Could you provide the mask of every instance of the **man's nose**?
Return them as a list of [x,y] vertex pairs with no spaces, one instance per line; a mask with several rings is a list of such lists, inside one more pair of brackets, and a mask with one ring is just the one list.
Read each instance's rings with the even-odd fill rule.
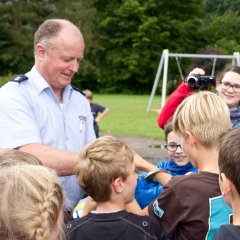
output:
[[78,71],[79,67],[79,62],[76,60],[72,62],[69,68],[72,69],[70,70],[76,73]]

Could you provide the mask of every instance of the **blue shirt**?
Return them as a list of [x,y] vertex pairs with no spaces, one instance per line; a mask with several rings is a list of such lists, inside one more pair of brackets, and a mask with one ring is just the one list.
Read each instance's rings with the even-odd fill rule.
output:
[[[20,82],[11,81],[4,85],[0,90],[0,148],[14,148],[28,144],[37,143],[57,148],[58,149],[73,152],[79,152],[86,144],[95,139],[95,134],[93,128],[93,118],[91,112],[89,103],[85,97],[79,92],[75,90],[69,85],[63,90],[63,105],[61,106],[51,88],[45,79],[40,74],[34,66],[26,75],[28,79],[24,81]],[[65,208],[74,208],[75,206],[85,193],[79,186],[76,177],[73,175],[60,177],[63,186],[67,196],[70,201],[65,203]]]
[[[163,186],[159,183],[153,179],[151,183],[147,183],[145,179],[145,177],[147,173],[146,172],[142,172],[138,177],[138,181],[135,192],[135,198],[139,205],[142,209],[146,207],[148,205],[155,199],[159,196],[163,189]],[[183,166],[178,166],[171,158],[170,160],[161,162],[158,163],[156,167],[160,169],[165,170],[171,175],[173,176],[177,176],[184,175],[189,172],[197,172],[198,170],[190,163],[187,164]]]

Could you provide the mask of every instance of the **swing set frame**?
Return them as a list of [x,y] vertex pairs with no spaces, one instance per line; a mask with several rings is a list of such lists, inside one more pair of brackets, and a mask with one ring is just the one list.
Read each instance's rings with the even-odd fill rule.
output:
[[163,107],[166,101],[167,80],[169,58],[171,57],[175,57],[180,74],[182,80],[184,80],[179,61],[179,58],[195,58],[210,59],[214,59],[213,63],[212,76],[214,76],[214,71],[217,58],[218,59],[228,59],[232,60],[232,65],[235,65],[240,66],[240,56],[239,52],[234,52],[233,55],[221,55],[201,54],[192,54],[174,53],[170,53],[168,49],[164,49],[162,53],[158,67],[153,86],[148,104],[146,111],[148,114],[150,110],[152,105],[153,99],[155,95],[161,75],[163,70],[162,94],[161,95],[162,99],[161,104],[161,108]]

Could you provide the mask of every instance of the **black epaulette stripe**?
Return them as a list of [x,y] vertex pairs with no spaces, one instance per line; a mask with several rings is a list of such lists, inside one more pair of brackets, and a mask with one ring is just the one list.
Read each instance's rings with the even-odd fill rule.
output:
[[84,96],[86,95],[80,90],[80,89],[73,85],[71,85],[73,89],[79,92]]
[[16,82],[20,83],[26,80],[28,80],[28,77],[26,75],[22,74],[21,75],[17,75],[13,77],[10,81],[12,82]]

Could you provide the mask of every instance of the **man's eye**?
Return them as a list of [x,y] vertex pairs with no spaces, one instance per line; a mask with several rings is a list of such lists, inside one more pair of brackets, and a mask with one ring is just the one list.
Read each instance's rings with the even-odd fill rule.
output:
[[66,62],[67,62],[71,61],[71,59],[62,59]]

